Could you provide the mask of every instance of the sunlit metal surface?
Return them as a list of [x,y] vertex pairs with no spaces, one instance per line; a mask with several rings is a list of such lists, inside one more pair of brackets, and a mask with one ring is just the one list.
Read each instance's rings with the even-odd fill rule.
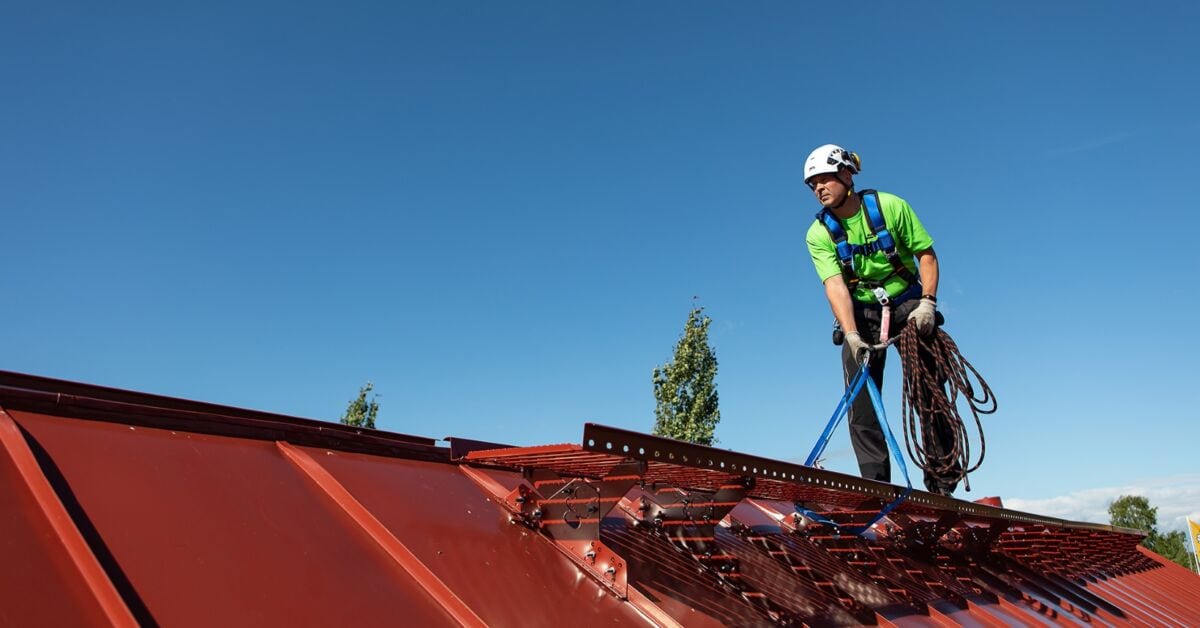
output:
[[[595,425],[585,426],[582,443],[516,448],[454,438],[451,450],[428,438],[364,430],[303,419],[10,373],[0,373],[0,625],[326,626],[331,625],[511,626],[614,625],[706,626],[801,625],[1200,625],[1200,577],[1139,547],[1140,533],[1014,511],[919,492],[861,536],[851,533],[899,493],[897,487],[844,475]],[[513,433],[512,442],[537,435]]]

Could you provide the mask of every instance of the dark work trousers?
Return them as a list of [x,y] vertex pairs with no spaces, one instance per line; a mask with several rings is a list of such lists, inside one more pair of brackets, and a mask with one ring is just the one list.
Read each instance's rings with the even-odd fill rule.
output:
[[[851,441],[859,464],[861,477],[890,483],[890,457],[885,435],[876,416],[869,394],[864,388],[850,406],[848,417]],[[952,445],[954,435],[945,416],[919,416],[925,438],[924,446],[931,459],[943,455]],[[878,344],[882,311],[879,306],[855,302],[854,311],[857,328],[863,340],[870,344]],[[889,336],[895,338],[904,330],[909,315],[919,304],[920,299],[911,299],[892,308]],[[957,484],[956,473],[944,480],[926,470],[924,480],[926,488],[931,492],[952,492]],[[870,375],[881,392],[887,351],[872,351],[870,362]],[[861,367],[850,353],[848,344],[843,343],[842,358],[846,386]],[[921,350],[920,359],[929,361],[932,357]],[[933,365],[926,362],[928,370],[933,371]],[[938,383],[944,388],[947,383],[943,380]],[[955,471],[961,468],[956,462]]]

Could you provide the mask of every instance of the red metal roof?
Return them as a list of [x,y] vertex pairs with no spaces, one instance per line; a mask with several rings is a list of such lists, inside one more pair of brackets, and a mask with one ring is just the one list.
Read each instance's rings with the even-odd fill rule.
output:
[[[861,537],[847,532],[892,500],[900,489],[860,478],[588,424],[582,443],[513,449],[455,438],[447,449],[428,439],[17,374],[0,372],[0,618],[0,625],[470,625],[475,626],[873,624],[891,625],[1200,624],[1200,577],[1139,547],[1142,534],[1103,525],[1066,521],[918,492]],[[797,503],[820,519],[799,515]]]

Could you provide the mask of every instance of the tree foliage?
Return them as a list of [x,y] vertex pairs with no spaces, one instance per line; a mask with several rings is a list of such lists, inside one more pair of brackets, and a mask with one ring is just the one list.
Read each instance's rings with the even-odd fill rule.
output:
[[1153,532],[1157,523],[1157,507],[1151,507],[1147,498],[1136,495],[1121,495],[1108,506],[1111,524],[1115,526],[1130,528],[1149,532]]
[[1111,525],[1136,529],[1148,532],[1148,536],[1143,540],[1142,545],[1167,559],[1190,569],[1191,561],[1187,547],[1188,538],[1183,531],[1171,531],[1164,535],[1157,530],[1157,507],[1152,507],[1146,497],[1133,495],[1121,495],[1108,506]]
[[673,360],[654,369],[652,378],[655,401],[656,400],[654,434],[710,446],[714,441],[714,430],[720,419],[715,379],[718,365],[714,352],[708,341],[708,330],[712,319],[703,314],[703,307],[696,306],[689,313],[683,333],[675,347]]
[[1187,546],[1188,542],[1187,535],[1181,530],[1174,530],[1164,534],[1154,533],[1143,542],[1147,548],[1170,560],[1187,568],[1192,569],[1192,560]]
[[366,396],[373,390],[372,382],[367,382],[359,391],[358,396],[349,403],[345,412],[339,421],[343,424],[356,427],[375,428],[375,420],[379,409],[379,405],[374,394],[369,401]]

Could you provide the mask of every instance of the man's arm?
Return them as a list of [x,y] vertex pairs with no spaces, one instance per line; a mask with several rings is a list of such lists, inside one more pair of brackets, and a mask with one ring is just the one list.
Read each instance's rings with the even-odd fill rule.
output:
[[857,332],[851,297],[842,274],[832,276],[825,280],[824,284],[826,296],[836,319],[845,333]]
[[923,296],[933,296],[935,299],[928,299],[922,298],[915,309],[909,315],[907,320],[914,324],[919,333],[926,335],[933,333],[936,325],[936,299],[939,277],[939,266],[936,254],[931,247],[915,254],[918,260]]
[[933,248],[928,249],[915,253],[918,263],[919,274],[923,289],[923,295],[931,295],[936,297],[938,288],[939,278],[939,265],[937,256]]

